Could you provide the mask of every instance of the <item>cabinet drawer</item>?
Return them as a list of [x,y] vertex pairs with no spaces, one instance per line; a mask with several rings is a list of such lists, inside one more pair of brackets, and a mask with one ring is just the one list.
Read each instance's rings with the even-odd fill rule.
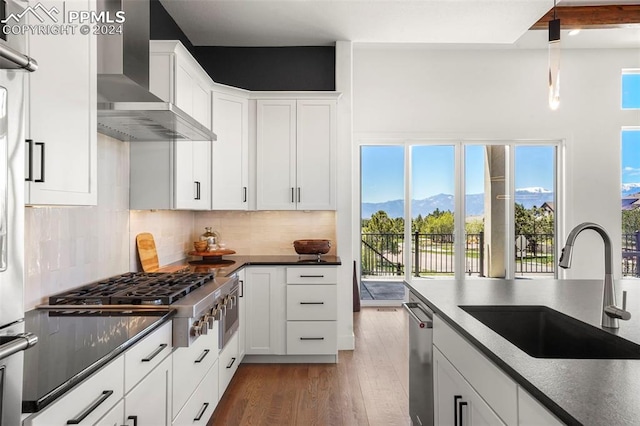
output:
[[306,320],[310,321],[317,320],[337,320],[337,285],[315,285],[311,286],[299,285],[287,285],[287,320]]
[[189,398],[206,373],[218,358],[218,330],[216,321],[216,326],[205,335],[198,337],[191,346],[178,348],[173,353],[173,417],[177,414]]
[[218,390],[219,398],[221,398],[237,369],[239,364],[238,353],[238,333],[236,333],[228,343],[220,354],[219,359],[219,371]]
[[188,400],[182,409],[178,414],[172,424],[173,426],[194,425],[206,425],[214,411],[217,405],[219,399],[218,390],[218,377],[219,371],[217,361],[213,363],[193,394]]
[[333,355],[337,353],[337,326],[336,321],[287,321],[287,355]]
[[436,425],[468,425],[481,425],[504,426],[505,424],[492,409],[478,394],[438,350],[434,348],[433,355],[434,381],[435,396],[434,403],[434,419]]
[[125,394],[132,388],[170,353],[172,349],[171,343],[172,341],[172,324],[170,320],[125,352],[124,356],[125,362]]
[[85,417],[80,424],[93,425],[123,398],[124,379],[123,375],[124,367],[124,357],[120,356],[71,390],[70,392],[39,413],[26,419],[23,424],[27,426],[41,426],[66,425],[69,420],[80,418],[89,407],[94,407],[92,411]]
[[333,267],[290,267],[286,269],[286,284],[337,284],[337,268]]
[[517,384],[454,330],[438,316],[434,314],[433,343],[464,377],[466,380],[507,424],[517,424],[518,420],[517,407]]

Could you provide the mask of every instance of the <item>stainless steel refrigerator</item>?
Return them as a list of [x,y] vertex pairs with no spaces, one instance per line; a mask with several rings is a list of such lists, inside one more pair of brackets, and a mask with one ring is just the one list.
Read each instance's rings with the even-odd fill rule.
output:
[[[24,67],[33,69],[37,66],[25,55],[26,45],[24,36],[4,35],[5,31],[1,31],[0,42],[0,422],[1,426],[20,425],[23,373],[23,351],[37,342],[37,337],[24,333],[24,221],[25,155],[24,123],[25,111],[25,86],[28,72]],[[25,2],[17,0],[7,0],[0,5],[0,21],[6,20],[11,13],[20,13],[26,6]]]

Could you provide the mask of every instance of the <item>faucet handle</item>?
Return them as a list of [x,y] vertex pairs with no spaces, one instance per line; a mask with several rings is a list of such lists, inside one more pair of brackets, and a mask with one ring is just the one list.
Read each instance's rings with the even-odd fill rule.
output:
[[614,305],[609,305],[604,308],[604,313],[611,318],[616,318],[624,320],[628,320],[631,318],[631,314],[626,310],[627,298],[627,292],[623,291],[623,295],[622,307],[620,308]]

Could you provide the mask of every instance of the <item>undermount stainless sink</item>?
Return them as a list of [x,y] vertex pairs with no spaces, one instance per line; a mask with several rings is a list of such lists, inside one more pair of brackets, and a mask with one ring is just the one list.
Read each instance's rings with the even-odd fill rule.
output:
[[545,306],[483,306],[459,306],[465,311],[532,357],[541,358],[586,359],[640,359],[640,345],[634,343],[556,311]]

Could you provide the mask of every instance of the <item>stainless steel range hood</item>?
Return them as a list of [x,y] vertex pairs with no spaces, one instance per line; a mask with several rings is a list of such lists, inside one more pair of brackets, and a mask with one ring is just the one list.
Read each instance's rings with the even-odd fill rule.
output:
[[125,21],[122,25],[122,34],[98,35],[98,75],[97,80],[98,102],[98,132],[125,141],[195,140],[200,141],[216,141],[215,134],[176,106],[161,99],[149,92],[149,57],[150,5],[148,0],[98,0],[97,10],[107,12],[114,17],[118,11],[125,11]]

